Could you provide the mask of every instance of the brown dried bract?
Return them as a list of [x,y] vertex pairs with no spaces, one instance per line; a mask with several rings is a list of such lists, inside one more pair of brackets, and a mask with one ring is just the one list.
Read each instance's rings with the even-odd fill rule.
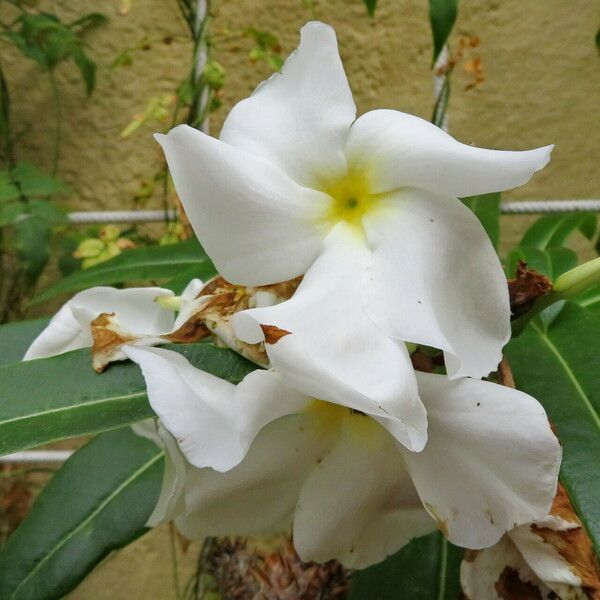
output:
[[91,322],[91,328],[93,339],[92,355],[93,357],[93,367],[99,373],[103,371],[112,359],[117,351],[125,344],[133,341],[137,338],[130,334],[126,334],[120,331],[117,320],[114,313],[102,313]]
[[524,581],[520,579],[518,571],[513,568],[506,566],[495,586],[496,591],[499,597],[505,600],[542,600],[541,592],[537,586],[529,582]]
[[282,338],[290,334],[291,332],[281,329],[275,326],[269,325],[260,325],[262,330],[265,338],[265,343],[271,345],[275,344]]
[[508,280],[510,303],[511,311],[514,316],[519,316],[525,313],[529,310],[536,299],[549,293],[552,289],[552,283],[546,276],[532,269],[528,269],[526,263],[520,259],[517,268],[516,278]]
[[348,587],[349,572],[341,565],[333,560],[323,564],[301,562],[290,540],[282,540],[276,548],[256,547],[248,540],[239,538],[234,540],[226,539],[215,540],[206,555],[205,572],[211,575],[216,582],[217,589],[223,598],[234,600],[313,600],[319,598],[330,600],[336,600],[345,597]]
[[565,561],[573,572],[581,581],[581,587],[587,598],[591,600],[600,600],[600,568],[590,539],[581,522],[574,511],[568,496],[563,486],[559,484],[557,493],[554,499],[550,514],[560,518],[575,526],[571,528],[558,529],[531,524],[531,531],[540,537],[547,543],[553,546],[558,553]]

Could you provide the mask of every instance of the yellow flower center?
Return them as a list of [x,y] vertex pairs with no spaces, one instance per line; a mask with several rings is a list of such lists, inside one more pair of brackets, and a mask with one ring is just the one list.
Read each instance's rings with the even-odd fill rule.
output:
[[362,229],[362,220],[366,213],[373,209],[378,202],[378,197],[370,194],[368,180],[364,173],[351,172],[343,178],[324,182],[321,189],[331,197],[331,203],[323,219],[333,224],[344,220],[352,225]]

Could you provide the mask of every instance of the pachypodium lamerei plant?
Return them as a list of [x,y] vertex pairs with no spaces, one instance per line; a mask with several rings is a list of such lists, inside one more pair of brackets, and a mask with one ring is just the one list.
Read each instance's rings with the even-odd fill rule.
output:
[[[172,519],[187,537],[272,534],[292,528],[294,544],[302,560],[337,560],[351,568],[362,568],[384,559],[414,538],[438,527],[450,541],[471,550],[492,547],[509,531],[548,518],[556,491],[561,449],[541,405],[528,394],[481,379],[496,369],[511,331],[507,283],[496,253],[478,220],[456,197],[509,189],[524,183],[548,162],[551,147],[523,152],[488,151],[464,145],[417,117],[390,110],[373,111],[358,118],[331,27],[312,22],[303,28],[300,46],[276,74],[232,110],[218,140],[185,125],[158,139],[164,148],[175,185],[196,233],[221,275],[205,285],[193,280],[180,299],[161,289],[87,290],[66,304],[30,348],[26,359],[48,356],[91,345],[99,372],[112,360],[132,359],[142,367],[150,403],[161,421],[152,435],[166,449],[167,461],[162,492],[149,524]],[[188,342],[212,335],[268,370],[255,370],[236,386],[192,366],[182,355],[153,346],[169,341]],[[407,344],[428,345],[444,352],[446,374],[416,372]],[[168,310],[179,308],[177,320]]]

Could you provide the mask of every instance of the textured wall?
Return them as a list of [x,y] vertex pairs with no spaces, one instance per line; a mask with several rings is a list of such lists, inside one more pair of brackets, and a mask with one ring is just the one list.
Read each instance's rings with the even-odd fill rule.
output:
[[[597,106],[600,95],[600,63],[593,41],[600,17],[597,5],[586,0],[527,0],[463,0],[456,32],[479,36],[486,80],[475,89],[464,91],[468,76],[459,68],[450,107],[452,134],[467,142],[492,147],[521,149],[554,142],[557,146],[550,166],[526,188],[510,193],[511,198],[548,198],[591,197],[598,195],[597,150],[600,134]],[[118,134],[135,113],[143,109],[149,98],[172,91],[187,69],[190,48],[173,0],[134,0],[127,16],[117,14],[122,0],[99,2],[88,0],[43,0],[40,4],[69,18],[91,10],[103,10],[111,19],[110,24],[90,34],[89,41],[99,65],[97,92],[87,101],[73,65],[61,66],[58,74],[64,99],[65,131],[61,171],[76,191],[71,203],[81,209],[129,207],[141,181],[151,177],[157,168],[159,152],[151,136],[157,125],[143,126],[135,135],[123,141]],[[224,105],[213,119],[213,132],[217,132],[229,106],[245,96],[270,70],[265,64],[252,65],[247,56],[252,42],[240,33],[249,25],[278,33],[285,54],[296,45],[299,27],[310,18],[325,20],[336,27],[345,64],[361,112],[377,107],[394,107],[427,117],[431,114],[430,41],[425,0],[381,0],[375,19],[368,19],[359,0],[221,0],[217,5],[213,29],[216,46],[215,57],[226,67],[228,79],[224,92]],[[12,86],[15,116],[24,134],[21,157],[50,164],[53,120],[49,83],[37,77],[36,67],[2,50]],[[152,48],[138,51],[131,67],[110,70],[109,65],[122,49],[137,44],[146,37]]]
[[[469,91],[464,89],[470,78],[459,68],[450,107],[450,130],[462,141],[490,147],[521,149],[552,143],[557,145],[551,165],[526,187],[506,195],[510,198],[584,198],[600,196],[600,178],[598,173],[600,66],[593,39],[600,21],[599,4],[585,0],[462,0],[456,33],[480,37],[485,83]],[[177,15],[175,0],[133,0],[129,15],[118,15],[122,0],[42,0],[39,5],[69,18],[98,9],[110,16],[110,24],[89,35],[90,46],[99,66],[97,91],[88,101],[73,65],[60,66],[58,74],[64,101],[65,131],[60,173],[75,189],[69,205],[80,210],[129,208],[141,183],[151,177],[158,167],[161,153],[151,136],[156,126],[146,125],[125,141],[118,135],[134,114],[142,110],[150,97],[172,92],[188,67],[190,50],[183,23]],[[217,0],[213,30],[216,47],[215,56],[227,69],[224,105],[211,121],[216,134],[228,109],[271,72],[265,64],[251,65],[247,55],[253,43],[241,33],[248,25],[273,31],[281,39],[284,55],[297,44],[299,27],[310,18],[325,20],[337,28],[344,63],[361,112],[378,107],[392,107],[428,117],[432,108],[432,86],[429,66],[431,47],[426,0],[381,0],[375,19],[368,19],[359,0]],[[168,544],[163,531],[153,534],[106,563],[73,597],[78,598],[168,598],[169,580]],[[12,86],[15,115],[22,137],[20,158],[51,165],[53,117],[49,83],[39,77],[36,68],[2,47],[2,57]],[[108,66],[124,48],[138,45],[146,37],[151,48],[135,52],[132,66],[114,70]],[[530,219],[506,218],[505,239],[513,239]]]

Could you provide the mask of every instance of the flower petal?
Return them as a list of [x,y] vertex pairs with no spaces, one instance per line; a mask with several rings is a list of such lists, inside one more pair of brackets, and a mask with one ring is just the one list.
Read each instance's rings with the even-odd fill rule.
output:
[[211,467],[218,471],[228,471],[242,460],[254,438],[265,424],[281,416],[301,410],[310,400],[282,384],[278,375],[271,372],[252,372],[237,386],[194,367],[180,354],[164,349],[127,346],[123,349],[127,356],[140,365],[146,381],[149,401],[165,427],[177,440],[185,457],[197,468]]
[[350,169],[359,169],[370,174],[373,193],[380,193],[406,187],[416,187],[447,196],[462,197],[507,190],[527,183],[534,173],[544,167],[549,161],[553,145],[527,151],[500,151],[483,149],[460,143],[435,125],[418,117],[393,110],[374,110],[359,117],[351,128],[346,149],[346,154]]
[[541,600],[549,600],[555,596],[550,595],[551,590],[539,579],[527,564],[508,536],[504,536],[497,544],[477,552],[468,552],[461,564],[460,573],[461,586],[466,598],[470,600],[522,600],[526,598],[537,598]]
[[382,560],[399,549],[413,538],[434,531],[435,523],[423,508],[393,437],[370,417],[347,413],[337,443],[330,453],[313,470],[302,487],[294,520],[294,544],[302,560],[322,562],[335,558],[348,568],[363,568]]
[[501,357],[502,348],[510,338],[510,308],[507,282],[499,260],[489,239],[475,215],[456,199],[444,198],[413,189],[387,195],[378,209],[364,218],[364,226],[374,254],[369,276],[364,283],[363,296],[367,310],[375,323],[392,336],[407,341],[431,346],[445,350],[448,375],[481,377],[496,369]]
[[175,523],[185,536],[191,539],[201,539],[210,535],[221,536],[267,535],[283,532],[290,526],[300,490],[307,474],[325,455],[337,430],[322,422],[314,411],[308,411],[281,418],[265,427],[256,438],[244,460],[236,467],[226,473],[218,473],[211,469],[196,469],[189,466],[186,481],[186,515],[178,518]]
[[221,140],[248,152],[266,158],[279,167],[299,184],[314,187],[318,184],[319,176],[336,177],[346,174],[346,163],[343,150],[350,125],[354,121],[356,109],[339,54],[335,32],[330,26],[317,22],[311,22],[302,27],[300,45],[286,60],[281,73],[277,73],[259,86],[250,97],[238,103],[227,117],[220,135]]
[[135,433],[152,441],[165,450],[165,463],[161,491],[155,507],[146,524],[149,527],[154,527],[161,523],[171,521],[185,512],[185,502],[184,491],[187,463],[180,450],[174,437],[159,423],[154,419],[147,419],[141,422],[133,424],[132,428]]
[[230,282],[243,285],[264,285],[291,279],[305,272],[316,256],[325,231],[317,223],[326,210],[330,198],[326,194],[300,186],[269,161],[222,142],[186,125],[179,125],[168,134],[154,136],[163,147],[176,188],[195,232],[220,273]]
[[321,254],[290,300],[271,307],[253,309],[236,314],[233,319],[234,329],[239,338],[252,344],[265,340],[268,355],[274,368],[284,376],[287,382],[308,395],[355,409],[377,417],[403,443],[412,449],[420,450],[426,442],[426,414],[418,395],[414,373],[405,344],[390,338],[375,326],[364,311],[360,295],[360,285],[371,259],[371,254],[360,233],[348,225],[342,223],[337,225],[325,241]]
[[31,345],[25,354],[24,361],[52,356],[80,348],[92,346],[93,341],[90,324],[100,313],[116,313],[123,328],[130,332],[152,335],[168,332],[173,327],[174,319],[172,311],[162,307],[155,299],[160,296],[173,296],[173,291],[155,287],[119,289],[108,287],[93,287],[77,294],[60,309],[47,326]]
[[446,376],[417,373],[420,393],[429,416],[429,440],[423,452],[415,454],[403,450],[404,459],[423,503],[451,542],[460,546],[477,549],[489,546],[497,542],[505,532],[519,525],[541,519],[548,513],[556,490],[561,448],[549,425],[544,409],[535,399],[520,391],[488,382],[470,379],[450,380]]

